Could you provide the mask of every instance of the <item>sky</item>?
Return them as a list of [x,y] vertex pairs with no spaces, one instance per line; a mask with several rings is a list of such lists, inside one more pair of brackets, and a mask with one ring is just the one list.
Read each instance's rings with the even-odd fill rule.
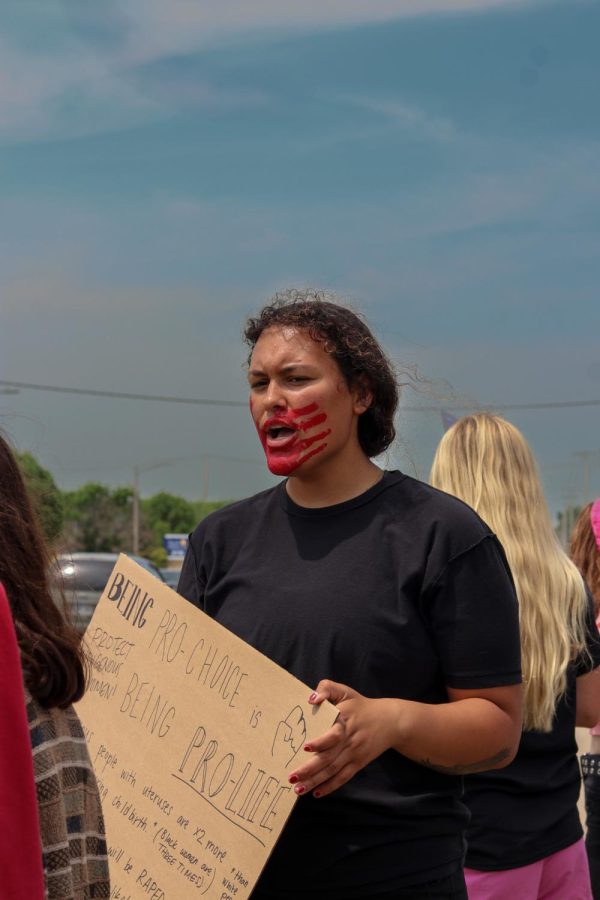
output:
[[[600,493],[600,252],[600,123],[598,107],[600,6],[590,0],[317,0],[227,0],[104,0],[4,0],[0,50],[0,381],[84,390],[231,402],[223,406],[93,396],[0,386],[0,426],[19,449],[33,452],[65,490],[91,480],[114,485],[131,483],[136,466],[143,497],[163,489],[191,498],[226,499],[247,496],[272,484],[247,409],[242,325],[279,289],[308,287],[330,291],[364,315],[397,366],[403,387],[397,442],[382,463],[425,479],[443,427],[439,408],[500,408],[525,434],[535,451],[552,511]],[[543,407],[572,401],[596,401],[597,405]]]

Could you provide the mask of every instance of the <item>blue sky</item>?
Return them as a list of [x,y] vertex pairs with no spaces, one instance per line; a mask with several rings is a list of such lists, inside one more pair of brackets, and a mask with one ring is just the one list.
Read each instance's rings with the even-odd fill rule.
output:
[[[598,115],[600,6],[586,0],[557,2],[429,0],[230,2],[134,0],[105,4],[24,0],[5,4],[0,42],[0,379],[33,383],[176,396],[245,400],[241,324],[278,288],[309,285],[330,290],[363,311],[401,369],[417,366],[424,380],[405,392],[404,405],[497,404],[600,399],[600,254],[600,122]],[[24,390],[14,395],[0,394],[0,422],[20,448],[35,452],[66,488],[90,479],[125,484],[138,464],[144,494],[160,489],[221,498],[248,494],[271,484],[245,410],[77,397]],[[582,452],[599,452],[598,407],[506,413],[528,436],[538,456],[552,508],[583,499]],[[387,462],[424,477],[441,431],[439,414],[408,409],[399,418],[400,441]],[[600,493],[600,457],[590,458],[590,488]]]

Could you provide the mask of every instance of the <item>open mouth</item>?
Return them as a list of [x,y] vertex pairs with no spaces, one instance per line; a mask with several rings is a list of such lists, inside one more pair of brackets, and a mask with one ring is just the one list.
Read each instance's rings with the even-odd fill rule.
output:
[[286,444],[296,436],[296,430],[286,425],[272,425],[265,429],[266,436],[268,444],[274,447]]
[[275,440],[279,440],[286,439],[292,436],[296,433],[294,429],[287,426],[274,426],[267,429],[267,434],[270,439]]

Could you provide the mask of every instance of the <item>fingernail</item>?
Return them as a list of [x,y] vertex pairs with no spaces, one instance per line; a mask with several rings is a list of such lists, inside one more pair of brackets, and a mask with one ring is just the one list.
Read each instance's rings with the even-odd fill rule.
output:
[[315,791],[314,790],[313,795],[315,798],[319,798],[321,797],[321,793],[319,791]]
[[307,744],[307,745],[304,746],[304,750],[307,752],[312,752],[313,750],[312,746]]
[[318,696],[317,692],[312,692],[308,699],[308,702],[315,702]]
[[289,783],[294,784],[296,784],[298,781],[298,776],[294,774],[293,774],[289,776]]
[[294,790],[297,795],[304,793],[306,789],[305,786],[301,784],[297,784]]

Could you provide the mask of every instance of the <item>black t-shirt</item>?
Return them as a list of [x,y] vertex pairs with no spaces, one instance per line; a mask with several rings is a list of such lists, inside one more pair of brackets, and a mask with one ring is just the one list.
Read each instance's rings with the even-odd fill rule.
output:
[[[396,697],[432,703],[448,702],[446,688],[484,688],[521,682],[517,606],[512,581],[502,549],[485,524],[462,502],[398,472],[387,472],[379,483],[357,498],[327,508],[310,509],[297,506],[287,495],[285,483],[212,514],[193,532],[177,590],[241,638],[313,688],[323,677],[345,683],[369,697]],[[299,898],[304,897],[352,898],[440,878],[457,870],[462,863],[467,812],[461,801],[462,779],[428,770],[392,750],[383,754],[332,795],[317,800],[310,796],[300,798],[260,880],[261,896]]]
[[557,705],[551,732],[524,731],[515,760],[504,769],[465,777],[465,800],[473,815],[467,833],[467,850],[466,865],[477,870],[503,870],[531,864],[569,846],[579,840],[583,834],[577,805],[581,780],[575,736],[576,702],[576,678],[600,665],[600,640],[595,622],[592,600],[589,596],[587,623],[587,651],[567,671],[567,689]]

